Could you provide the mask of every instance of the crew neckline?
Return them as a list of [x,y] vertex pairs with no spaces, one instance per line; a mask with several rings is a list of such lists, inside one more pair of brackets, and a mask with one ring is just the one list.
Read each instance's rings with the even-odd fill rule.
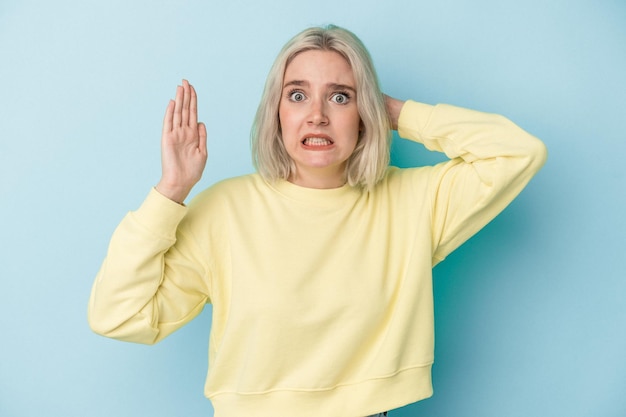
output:
[[280,194],[292,200],[309,205],[313,205],[321,207],[331,207],[353,201],[361,195],[361,188],[352,186],[347,183],[340,187],[327,189],[310,188],[294,184],[286,180],[281,179],[267,184]]

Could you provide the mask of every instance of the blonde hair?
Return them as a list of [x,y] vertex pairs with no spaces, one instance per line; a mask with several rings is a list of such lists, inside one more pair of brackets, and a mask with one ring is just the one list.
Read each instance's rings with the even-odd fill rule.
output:
[[352,69],[357,91],[357,105],[362,127],[356,147],[346,164],[346,181],[353,186],[361,186],[370,190],[382,178],[389,163],[389,151],[391,135],[389,122],[384,99],[370,55],[363,43],[351,31],[332,25],[308,28],[295,36],[282,48],[269,72],[262,97],[257,111],[251,133],[253,163],[259,174],[267,180],[288,179],[294,171],[295,167],[284,146],[279,121],[278,113],[285,71],[290,62],[300,53],[311,50],[335,51],[346,59]]

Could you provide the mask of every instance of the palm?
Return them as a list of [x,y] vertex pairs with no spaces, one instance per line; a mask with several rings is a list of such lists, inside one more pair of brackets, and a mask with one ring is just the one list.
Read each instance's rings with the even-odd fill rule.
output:
[[162,176],[157,188],[165,196],[175,201],[182,202],[186,197],[192,188],[200,179],[206,163],[207,158],[206,139],[207,135],[205,125],[197,122],[197,96],[194,88],[184,79],[183,86],[177,86],[176,99],[169,102],[163,124],[161,151],[162,151]]

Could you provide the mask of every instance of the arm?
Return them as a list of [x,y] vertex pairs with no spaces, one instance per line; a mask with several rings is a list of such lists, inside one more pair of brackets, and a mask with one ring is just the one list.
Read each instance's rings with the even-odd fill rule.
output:
[[[483,227],[503,210],[519,193],[544,164],[547,154],[543,143],[502,116],[445,105],[432,106],[407,100],[397,118],[398,133],[401,137],[422,143],[427,149],[445,153],[451,160],[433,167],[430,174],[429,195],[431,202],[431,212],[433,263],[437,263]],[[392,99],[388,103],[388,107],[400,104]],[[390,110],[390,118],[394,119]]]
[[122,221],[112,236],[107,255],[93,285],[88,311],[88,320],[91,327],[96,333],[123,340],[151,344],[161,339],[187,322],[200,312],[209,298],[209,269],[190,227],[185,231],[180,226],[185,222],[188,209],[181,204],[200,177],[206,161],[206,130],[203,124],[197,122],[196,95],[193,88],[185,81],[177,89],[176,100],[169,103],[166,112],[161,143],[163,175],[160,182],[137,211],[129,213]]

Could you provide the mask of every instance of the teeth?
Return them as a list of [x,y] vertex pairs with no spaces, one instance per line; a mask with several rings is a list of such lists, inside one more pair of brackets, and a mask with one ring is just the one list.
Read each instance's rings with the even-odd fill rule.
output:
[[311,138],[306,138],[303,143],[306,145],[313,146],[319,146],[330,145],[332,142],[329,140],[324,138],[310,137]]

